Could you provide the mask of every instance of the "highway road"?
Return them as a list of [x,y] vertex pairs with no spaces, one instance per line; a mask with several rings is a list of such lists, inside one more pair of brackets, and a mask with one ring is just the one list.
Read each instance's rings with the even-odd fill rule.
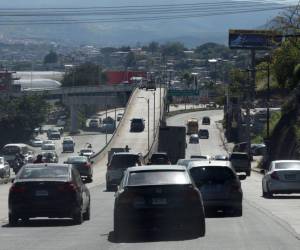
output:
[[[70,220],[33,220],[27,225],[21,225],[15,228],[8,226],[6,220],[1,221],[0,236],[0,249],[6,250],[23,249],[40,250],[65,249],[86,249],[90,250],[97,249],[211,249],[300,249],[299,237],[292,226],[288,222],[271,213],[269,205],[264,205],[271,200],[263,200],[257,192],[259,190],[261,175],[253,173],[251,177],[243,182],[244,200],[244,213],[242,217],[224,217],[221,213],[206,219],[207,230],[205,238],[192,238],[187,235],[176,233],[163,234],[157,231],[146,235],[138,235],[127,242],[118,243],[114,242],[113,233],[113,206],[114,196],[112,192],[106,192],[104,175],[105,171],[104,164],[106,160],[104,156],[97,163],[97,181],[90,186],[92,201],[92,210],[91,219],[78,226],[73,226]],[[112,142],[113,146],[122,142],[127,143],[136,150],[145,150],[146,145],[145,136],[129,133],[128,123],[131,116],[145,115],[144,105],[139,102],[144,100],[140,98],[135,98],[117,137]],[[214,154],[225,153],[219,132],[214,122],[209,127],[210,139],[201,141],[200,145],[187,145],[187,156],[195,153],[208,154]],[[192,114],[184,114],[168,119],[168,125],[183,125],[188,117],[200,117],[207,114],[215,121],[222,119],[222,111],[210,111],[208,112],[199,112]],[[285,199],[279,199],[276,205],[288,212],[292,205],[285,206]],[[150,93],[139,92],[138,95],[143,94],[148,98]],[[299,217],[299,213],[291,216]],[[140,109],[140,113],[135,113]]]

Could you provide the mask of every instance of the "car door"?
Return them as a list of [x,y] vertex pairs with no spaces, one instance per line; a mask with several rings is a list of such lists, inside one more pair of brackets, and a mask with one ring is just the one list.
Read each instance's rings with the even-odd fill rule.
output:
[[72,168],[73,174],[73,180],[75,181],[78,188],[79,195],[81,200],[82,200],[82,209],[84,209],[85,210],[87,206],[87,196],[85,188],[79,173],[77,169]]

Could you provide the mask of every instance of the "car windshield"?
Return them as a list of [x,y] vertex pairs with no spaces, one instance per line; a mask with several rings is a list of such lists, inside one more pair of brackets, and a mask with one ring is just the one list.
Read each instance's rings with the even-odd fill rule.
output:
[[114,155],[111,161],[111,164],[110,164],[112,168],[126,168],[134,166],[138,163],[139,157],[136,155]]
[[38,179],[49,178],[53,179],[57,178],[61,178],[65,179],[68,178],[69,174],[69,170],[67,167],[59,166],[51,166],[45,167],[47,166],[42,166],[40,167],[28,167],[22,168],[22,169],[19,176],[18,175],[18,179]]
[[220,181],[233,180],[235,177],[233,172],[231,169],[224,167],[208,166],[210,167],[195,167],[190,169],[190,173],[195,183],[197,184],[209,181]]
[[144,185],[168,185],[185,184],[189,184],[189,179],[187,175],[184,171],[139,171],[135,172],[131,172],[129,176],[128,183],[129,186]]
[[278,162],[280,163],[275,163],[275,169],[299,169],[300,171],[300,162]]
[[78,156],[74,157],[69,157],[67,161],[67,162],[71,164],[74,163],[83,163],[87,161],[87,158],[84,156]]

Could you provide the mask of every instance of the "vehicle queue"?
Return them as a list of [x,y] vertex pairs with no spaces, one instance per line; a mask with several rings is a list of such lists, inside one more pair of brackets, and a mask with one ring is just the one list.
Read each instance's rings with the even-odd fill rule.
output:
[[[240,181],[246,179],[246,175],[250,176],[249,168],[250,158],[241,157],[242,153],[233,153],[229,156],[223,155],[211,156],[195,155],[188,159],[179,159],[176,165],[171,165],[166,152],[156,152],[146,166],[142,154],[127,150],[123,152],[114,153],[107,164],[106,181],[106,191],[116,191],[114,207],[114,229],[115,237],[119,240],[134,233],[138,229],[151,230],[156,227],[164,230],[177,229],[186,230],[201,237],[205,235],[205,215],[212,212],[220,212],[234,216],[243,216],[243,194]],[[85,183],[92,182],[92,163],[91,156],[70,156],[64,164],[51,162],[35,164],[29,162],[19,170],[9,191],[9,225],[16,226],[20,221],[28,223],[31,218],[40,217],[58,218],[63,217],[73,218],[74,224],[80,224],[85,220],[90,220],[91,197]],[[300,161],[273,161],[262,182],[262,192],[264,197],[270,197],[274,194],[300,192]],[[130,133],[141,133],[145,127],[141,119],[142,126],[135,129],[136,124],[128,129]],[[209,126],[210,122],[209,116],[202,119],[202,125]],[[80,150],[80,154],[93,151],[88,147],[84,150]],[[5,165],[5,158],[0,157],[0,161]],[[46,141],[43,145],[51,145],[51,141]],[[204,137],[198,139],[209,139]],[[136,123],[137,118],[132,123]]]

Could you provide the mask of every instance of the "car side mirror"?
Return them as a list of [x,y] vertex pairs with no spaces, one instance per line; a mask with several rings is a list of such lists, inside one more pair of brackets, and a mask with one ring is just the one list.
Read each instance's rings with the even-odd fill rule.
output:
[[12,178],[11,181],[11,183],[14,183],[15,179],[16,178]]
[[245,180],[246,179],[246,175],[238,175],[240,181],[241,180]]

